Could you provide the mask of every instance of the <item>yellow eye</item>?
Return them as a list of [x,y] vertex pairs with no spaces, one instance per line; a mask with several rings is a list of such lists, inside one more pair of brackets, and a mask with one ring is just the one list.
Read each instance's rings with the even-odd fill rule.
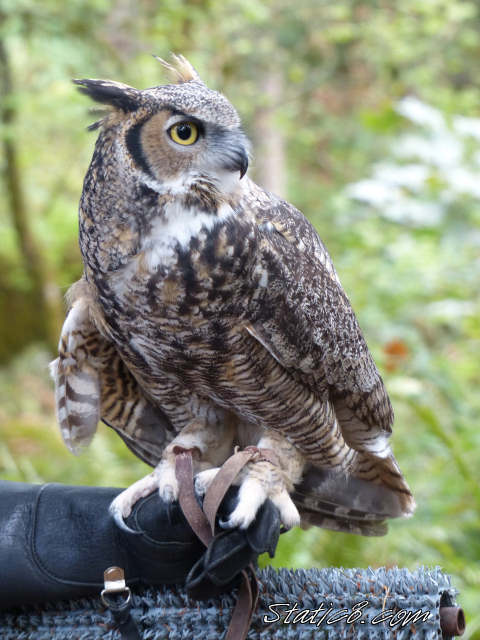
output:
[[170,136],[173,141],[179,144],[184,145],[192,145],[197,141],[198,137],[198,127],[192,122],[182,122],[172,126],[168,131]]

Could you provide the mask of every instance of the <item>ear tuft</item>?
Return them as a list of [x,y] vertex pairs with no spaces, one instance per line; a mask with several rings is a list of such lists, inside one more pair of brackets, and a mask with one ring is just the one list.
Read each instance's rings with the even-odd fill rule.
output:
[[155,55],[153,57],[161,63],[168,72],[175,83],[182,83],[192,81],[202,82],[197,72],[188,60],[182,55],[178,55],[171,53],[172,60],[172,64]]
[[129,86],[122,83],[107,80],[95,79],[74,79],[73,82],[79,86],[79,91],[97,102],[113,106],[126,112],[134,111],[140,107],[139,91]]

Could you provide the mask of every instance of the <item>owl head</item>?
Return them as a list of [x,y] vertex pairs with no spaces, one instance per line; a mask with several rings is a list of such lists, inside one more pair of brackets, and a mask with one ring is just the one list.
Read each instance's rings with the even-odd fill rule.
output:
[[182,56],[173,56],[172,64],[159,59],[174,78],[174,83],[141,90],[118,82],[94,79],[74,80],[80,91],[96,101],[108,106],[108,114],[90,128],[101,127],[104,155],[108,152],[110,164],[115,158],[120,172],[122,168],[126,174],[159,193],[188,190],[199,181],[207,182],[220,191],[232,190],[248,169],[248,141],[241,128],[240,119],[235,109],[223,95],[210,89],[204,84],[191,64]]

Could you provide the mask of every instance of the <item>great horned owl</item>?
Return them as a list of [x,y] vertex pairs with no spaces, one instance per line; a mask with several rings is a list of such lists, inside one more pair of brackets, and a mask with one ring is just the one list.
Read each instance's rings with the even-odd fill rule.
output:
[[179,492],[173,466],[178,448],[196,449],[196,487],[203,492],[236,446],[253,445],[275,451],[277,460],[251,461],[240,478],[239,502],[226,525],[248,527],[267,496],[279,509],[284,526],[291,527],[302,520],[331,528],[366,533],[379,531],[377,524],[387,516],[409,515],[415,507],[413,498],[388,445],[393,418],[390,401],[326,249],[312,226],[295,207],[259,187],[245,175],[248,167],[248,143],[236,111],[223,95],[207,88],[191,65],[180,55],[167,65],[177,82],[140,91],[122,83],[100,80],[77,80],[81,92],[110,108],[103,119],[91,127],[101,129],[84,183],[80,206],[80,245],[84,266],[84,278],[70,290],[70,309],[62,331],[58,359],[51,365],[56,384],[57,414],[65,442],[74,453],[90,442],[100,418],[115,430],[137,455],[156,468],[120,495],[111,506],[119,522],[139,497],[158,489],[165,500],[174,500]]

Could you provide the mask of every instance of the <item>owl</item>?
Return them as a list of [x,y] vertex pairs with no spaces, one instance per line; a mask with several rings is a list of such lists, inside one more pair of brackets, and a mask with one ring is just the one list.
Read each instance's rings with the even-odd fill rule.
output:
[[255,184],[248,176],[249,145],[236,110],[223,95],[207,87],[185,57],[174,55],[172,63],[163,62],[175,81],[142,91],[117,82],[91,79],[77,80],[80,91],[107,108],[103,118],[89,128],[101,130],[84,182],[79,211],[79,241],[84,267],[83,278],[69,290],[69,310],[61,334],[58,358],[50,365],[56,385],[57,416],[65,443],[76,454],[91,441],[100,419],[115,430],[131,450],[155,469],[115,498],[110,510],[121,527],[136,500],[157,490],[166,502],[179,496],[174,464],[178,451],[193,450],[196,490],[204,494],[224,461],[239,447],[254,446],[271,454],[252,459],[238,477],[238,501],[224,526],[247,528],[267,497],[276,505],[285,528],[301,523],[364,534],[382,534],[385,518],[412,514],[415,503],[390,448],[393,408],[331,260],[318,234],[298,209]]

